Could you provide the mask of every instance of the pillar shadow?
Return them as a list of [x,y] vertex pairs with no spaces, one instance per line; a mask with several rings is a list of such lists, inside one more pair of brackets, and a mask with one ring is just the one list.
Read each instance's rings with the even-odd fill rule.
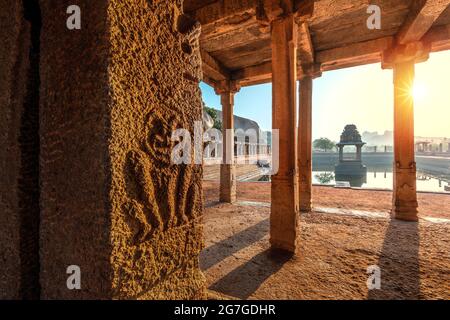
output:
[[420,298],[420,276],[419,253],[420,240],[419,239],[419,224],[416,222],[405,222],[393,219],[390,222],[386,232],[378,263],[381,271],[381,290],[369,290],[368,299],[380,300],[393,299],[397,299],[416,300]]
[[213,200],[215,201],[204,201],[204,208],[211,208],[216,206],[222,203],[218,200]]
[[207,270],[221,261],[246,247],[262,239],[269,231],[269,219],[265,219],[258,223],[221,241],[210,246],[203,250],[200,256],[200,265],[202,270]]
[[280,250],[268,249],[260,253],[242,265],[235,269],[213,284],[210,288],[215,291],[241,299],[247,299],[272,275],[278,272],[283,266],[287,262],[292,259],[293,255],[290,253]]

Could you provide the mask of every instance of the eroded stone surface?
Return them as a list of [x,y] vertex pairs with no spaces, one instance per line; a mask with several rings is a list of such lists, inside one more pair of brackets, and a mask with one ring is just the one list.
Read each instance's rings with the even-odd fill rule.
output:
[[2,31],[0,38],[0,101],[1,108],[0,117],[0,170],[1,174],[0,191],[0,224],[2,229],[0,237],[0,258],[2,265],[0,276],[0,299],[33,299],[39,297],[38,274],[39,270],[38,243],[39,213],[38,172],[39,162],[38,109],[39,100],[38,91],[38,67],[39,53],[36,45],[39,36],[38,13],[29,11],[34,2],[26,2],[25,9],[21,0],[7,0],[0,3],[0,27]]
[[[42,62],[42,181],[41,278],[43,298],[180,299],[204,297],[203,278],[198,266],[198,256],[202,247],[201,214],[202,210],[201,167],[192,165],[176,166],[169,163],[173,144],[171,132],[181,127],[193,131],[194,121],[201,121],[201,97],[198,84],[201,78],[201,68],[198,39],[200,26],[182,15],[181,1],[101,1],[81,1],[82,27],[80,31],[64,30],[67,3],[59,1],[42,2],[43,15]],[[82,290],[69,292],[66,287],[66,267],[73,264],[79,265],[82,273]]]

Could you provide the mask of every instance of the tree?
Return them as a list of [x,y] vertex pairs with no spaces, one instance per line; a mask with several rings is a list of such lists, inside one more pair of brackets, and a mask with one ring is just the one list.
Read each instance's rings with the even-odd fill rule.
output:
[[321,139],[316,139],[313,143],[314,148],[322,150],[326,152],[329,150],[331,150],[336,147],[336,144],[334,142],[327,138],[319,138]]
[[222,129],[222,122],[219,118],[218,120],[217,110],[216,110],[213,108],[207,107],[209,106],[204,105],[204,109],[211,117],[214,121],[214,125],[213,128],[218,129],[220,132]]

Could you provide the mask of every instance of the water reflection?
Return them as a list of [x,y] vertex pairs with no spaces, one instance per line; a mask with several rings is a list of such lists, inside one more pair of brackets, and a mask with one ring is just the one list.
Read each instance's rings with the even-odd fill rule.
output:
[[[337,175],[330,171],[315,171],[313,174],[313,184],[331,185],[342,184],[342,182],[347,183],[352,187],[364,188],[387,189],[392,190],[393,184],[393,172],[379,172],[375,171],[369,172],[365,175],[358,176],[352,175]],[[418,173],[417,178],[417,191],[443,192],[450,192],[449,182],[434,177],[423,173]]]

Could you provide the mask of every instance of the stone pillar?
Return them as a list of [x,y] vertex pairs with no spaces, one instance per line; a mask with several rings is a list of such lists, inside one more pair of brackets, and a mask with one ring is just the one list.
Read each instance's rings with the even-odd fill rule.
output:
[[339,149],[339,160],[340,162],[344,161],[344,147],[343,145],[339,145],[338,147]]
[[272,247],[286,250],[292,252],[297,252],[298,229],[297,227],[299,214],[298,207],[297,168],[297,157],[296,153],[297,147],[296,85],[297,77],[296,73],[297,65],[297,37],[298,27],[295,22],[292,14],[287,13],[285,16],[275,19],[271,23],[272,59],[272,117],[273,129],[279,130],[279,159],[273,159],[279,162],[279,169],[277,174],[272,177],[271,194],[270,240]]
[[215,89],[217,94],[219,94],[221,98],[222,111],[223,147],[223,160],[220,169],[220,202],[232,203],[236,201],[236,172],[234,152],[234,145],[235,141],[234,136],[234,115],[233,111],[234,107],[234,96],[238,89],[236,83],[228,81],[224,81]]
[[[194,134],[194,121],[202,121],[202,103],[199,82],[202,77],[199,41],[200,25],[183,14],[181,1],[165,0],[156,1],[78,0],[77,4],[82,8],[82,30],[66,29],[67,1],[40,1],[42,13],[41,49],[40,132],[41,136],[40,175],[41,194],[40,249],[40,271],[41,299],[189,299],[205,297],[205,280],[199,268],[199,255],[202,248],[202,166],[193,164],[174,165],[170,155],[178,143],[170,139],[174,130],[185,128]],[[78,266],[81,273],[81,290],[69,290],[66,284],[68,266]]]
[[362,159],[362,147],[364,146],[358,145],[356,147],[357,151],[356,152],[356,160],[361,161]]
[[414,142],[414,103],[411,91],[414,82],[415,70],[415,63],[426,61],[429,57],[429,53],[431,49],[430,44],[418,41],[402,45],[398,45],[383,52],[382,59],[382,68],[393,68],[394,94],[394,135],[393,202],[392,216],[400,220],[413,221],[417,221],[418,206],[416,188],[416,168]]
[[299,183],[299,209],[303,212],[309,212],[312,208],[312,100],[313,78],[310,76],[305,76],[300,80],[299,97],[299,117],[298,140],[298,161]]
[[0,299],[38,299],[40,295],[39,288],[39,222],[40,218],[39,195],[39,61],[41,18],[37,1],[4,0],[0,5],[0,21],[1,26],[0,41],[0,166],[0,285]]
[[416,167],[414,147],[414,103],[413,98],[410,93],[414,80],[414,61],[408,61],[394,64],[393,70],[394,78],[394,175],[393,198],[393,216],[399,220],[417,221],[418,206],[416,190]]

